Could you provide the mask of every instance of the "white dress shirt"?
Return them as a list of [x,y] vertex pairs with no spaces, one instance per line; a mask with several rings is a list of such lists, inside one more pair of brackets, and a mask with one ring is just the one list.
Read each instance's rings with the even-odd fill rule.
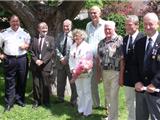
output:
[[27,51],[25,50],[20,49],[20,46],[25,43],[29,44],[30,42],[30,38],[31,38],[29,34],[26,32],[20,27],[19,27],[17,31],[12,30],[10,26],[9,28],[5,29],[7,30],[5,31],[1,34],[0,41],[0,48],[1,46],[1,49],[4,42],[4,47],[3,49],[5,54],[8,55],[18,56],[21,55],[26,54]]

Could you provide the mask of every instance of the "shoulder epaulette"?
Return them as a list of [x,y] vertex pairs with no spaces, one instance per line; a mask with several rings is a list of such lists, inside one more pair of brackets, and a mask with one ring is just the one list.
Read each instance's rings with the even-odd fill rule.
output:
[[1,30],[0,31],[0,32],[4,32],[8,29],[3,29]]

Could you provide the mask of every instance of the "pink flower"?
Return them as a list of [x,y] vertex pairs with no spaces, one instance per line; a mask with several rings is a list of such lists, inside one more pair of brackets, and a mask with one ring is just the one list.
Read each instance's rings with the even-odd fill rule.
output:
[[82,57],[79,61],[79,62],[73,71],[72,75],[73,79],[77,79],[77,77],[81,74],[86,72],[90,72],[92,70],[93,64],[93,58],[92,53],[90,53],[88,52],[85,57]]

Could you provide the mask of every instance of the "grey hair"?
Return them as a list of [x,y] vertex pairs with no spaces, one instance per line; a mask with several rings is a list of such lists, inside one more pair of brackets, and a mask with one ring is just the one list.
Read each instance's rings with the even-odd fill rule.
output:
[[68,19],[65,19],[63,22],[63,24],[66,23],[70,24],[72,27],[72,21]]
[[74,29],[72,32],[73,38],[76,34],[80,34],[83,40],[86,40],[87,38],[87,34],[84,30],[80,29]]
[[138,16],[134,15],[127,15],[127,16],[125,20],[127,21],[131,21],[137,25],[139,25],[139,20]]

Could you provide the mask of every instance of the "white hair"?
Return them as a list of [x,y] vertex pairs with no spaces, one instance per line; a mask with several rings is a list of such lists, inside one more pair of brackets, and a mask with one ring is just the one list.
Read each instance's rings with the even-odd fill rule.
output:
[[109,26],[113,29],[115,29],[116,25],[114,21],[106,21],[105,24],[105,28]]

